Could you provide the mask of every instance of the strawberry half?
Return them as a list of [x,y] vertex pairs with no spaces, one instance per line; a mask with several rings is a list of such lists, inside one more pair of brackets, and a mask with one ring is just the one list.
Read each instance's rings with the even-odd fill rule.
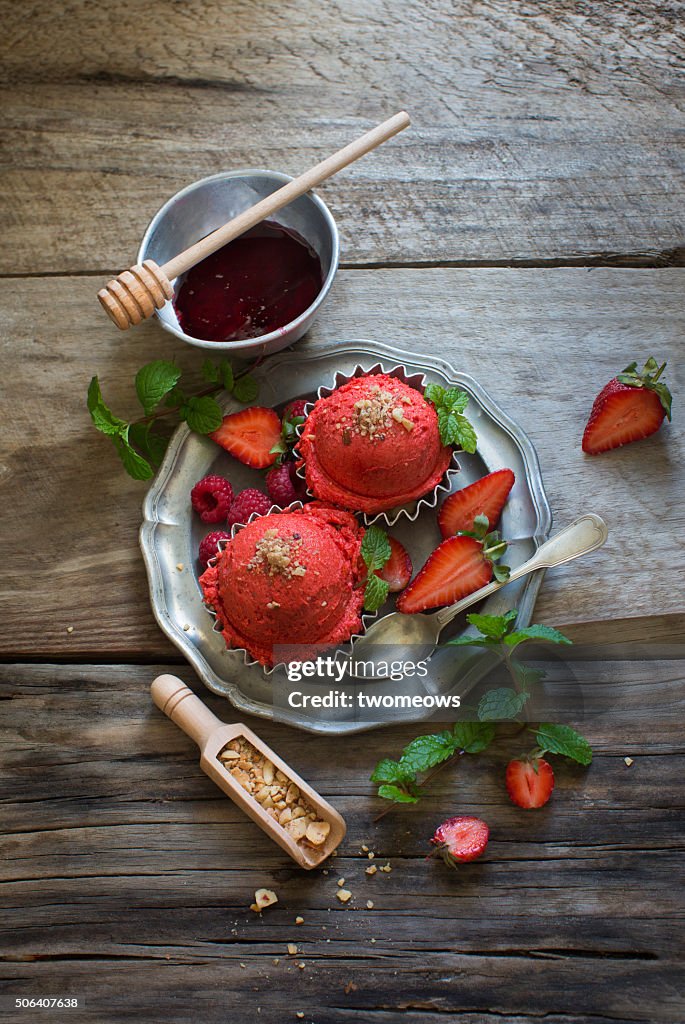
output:
[[516,759],[509,762],[506,769],[505,782],[509,796],[513,803],[522,808],[527,809],[540,808],[550,799],[554,786],[554,775],[551,765],[542,758],[520,760]]
[[224,417],[222,425],[209,436],[241,462],[254,468],[266,468],[276,461],[277,453],[271,450],[279,443],[281,436],[281,420],[277,413],[271,409],[255,406]]
[[470,485],[449,496],[442,505],[438,514],[438,524],[444,539],[453,536],[460,531],[472,530],[476,516],[483,515],[487,517],[491,526],[496,526],[506,501],[515,481],[515,474],[509,469],[502,469],[489,474]]
[[667,363],[660,365],[651,356],[639,374],[635,361],[604,387],[595,400],[583,435],[582,450],[588,454],[598,454],[647,437],[659,429],[665,417],[671,418],[672,396],[665,383],[658,381]]
[[398,592],[404,589],[410,581],[412,573],[412,564],[410,556],[402,544],[393,537],[388,536],[391,550],[391,556],[382,569],[376,570],[376,575],[389,584],[389,592]]
[[456,816],[445,821],[437,828],[431,841],[437,848],[431,855],[440,854],[448,865],[455,867],[459,864],[475,860],[485,851],[489,837],[489,827],[484,821],[474,816]]
[[443,541],[431,554],[423,567],[397,600],[397,611],[409,614],[419,613],[432,608],[453,603],[486,585],[494,576],[500,580],[507,580],[509,573],[508,567],[494,564],[508,547],[496,532],[488,533],[488,521],[486,517],[477,516],[474,522],[475,532],[460,534]]

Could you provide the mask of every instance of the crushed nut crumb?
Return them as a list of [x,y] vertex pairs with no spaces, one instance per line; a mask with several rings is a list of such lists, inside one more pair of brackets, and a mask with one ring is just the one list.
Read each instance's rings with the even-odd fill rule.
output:
[[338,887],[343,887],[345,883],[345,879],[343,878],[339,878],[337,882]]
[[395,407],[395,398],[389,391],[383,391],[375,385],[370,392],[372,397],[359,399],[354,405],[356,416],[356,428],[361,436],[368,437],[372,440],[380,440],[385,437],[384,430],[392,424],[392,414]]
[[73,633],[74,629],[74,627],[73,626],[69,626],[66,628],[66,632],[69,634]]
[[361,851],[368,854],[369,850],[368,846],[364,845],[361,846]]
[[292,943],[288,943],[287,950],[288,954],[292,955],[296,955],[298,952],[298,948],[296,944]]
[[269,576],[280,574],[289,579],[296,576],[303,576],[307,570],[298,560],[298,552],[302,545],[301,537],[281,537],[275,528],[267,529],[255,546],[255,553],[247,565],[249,572],[264,566]]
[[373,851],[369,851],[367,855],[369,860],[373,860],[375,858],[375,854]]
[[369,909],[370,910],[374,908],[374,903],[372,902],[374,901],[368,900],[366,904],[367,909]]
[[392,871],[392,869],[389,863],[385,864],[387,865],[381,866],[380,870],[383,872],[388,873]]
[[371,876],[375,875],[377,871],[377,867],[374,865],[370,865],[365,869],[365,873],[370,876]]
[[343,889],[339,889],[336,894],[338,900],[342,903],[346,903],[352,898],[352,894],[349,890]]
[[179,572],[183,571],[184,567],[184,563],[180,562],[176,564],[176,568]]
[[630,757],[626,756],[625,758],[624,756],[624,763],[629,767],[634,763],[634,759]]
[[304,918],[298,915],[295,919],[295,923],[296,925],[300,925],[304,924]]

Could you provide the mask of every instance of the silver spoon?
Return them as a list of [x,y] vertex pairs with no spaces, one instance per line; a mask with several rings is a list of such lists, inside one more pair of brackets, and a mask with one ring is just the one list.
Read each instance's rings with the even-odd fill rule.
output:
[[[561,565],[601,547],[607,539],[608,529],[603,519],[594,513],[587,513],[541,545],[530,559],[511,571],[509,578],[506,582],[493,581],[454,604],[432,613],[406,614],[394,611],[372,624],[364,636],[354,641],[350,659],[349,675],[355,678],[372,679],[387,678],[388,661],[415,662],[428,658],[437,645],[443,628],[465,609],[493,594],[503,586],[539,569]],[[384,670],[376,675],[376,665],[384,665]],[[363,673],[356,670],[362,660],[364,664]]]

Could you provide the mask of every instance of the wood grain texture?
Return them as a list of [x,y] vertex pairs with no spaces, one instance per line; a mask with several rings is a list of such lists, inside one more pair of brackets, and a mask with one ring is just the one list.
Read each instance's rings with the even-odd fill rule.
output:
[[[223,796],[200,770],[195,745],[151,705],[148,683],[163,666],[1,666],[0,679],[4,734],[0,781],[3,832],[0,883],[0,991],[14,995],[73,993],[86,999],[86,1009],[68,1016],[77,1022],[135,1020],[185,1022],[190,1012],[213,1024],[226,1019],[226,998],[235,1017],[281,1024],[301,1009],[308,1024],[394,1024],[398,1021],[529,1024],[547,1013],[566,1024],[597,1024],[601,1021],[680,1024],[685,1009],[679,975],[682,940],[681,779],[685,758],[681,727],[685,667],[680,659],[661,672],[635,664],[613,683],[617,713],[582,725],[596,752],[590,770],[559,765],[554,800],[540,813],[521,812],[508,803],[502,784],[504,763],[522,744],[507,728],[490,752],[447,769],[433,781],[429,800],[372,822],[380,807],[367,776],[377,757],[395,755],[416,732],[416,726],[389,729],[332,746],[325,737],[308,737],[264,721],[253,722],[256,731],[344,813],[350,830],[337,858],[322,870],[303,873]],[[483,814],[493,830],[485,858],[454,874],[437,861],[425,863],[426,841],[441,817],[457,812]],[[635,717],[649,685],[654,702],[672,713],[651,733]],[[257,886],[275,887],[280,902],[258,917],[247,910]],[[375,864],[391,863],[392,871],[368,878],[363,843],[376,852]],[[346,908],[334,897],[340,876],[355,897]],[[225,701],[201,693],[218,715],[231,718]],[[287,955],[289,941],[298,944],[298,956]],[[622,760],[627,752],[636,759],[629,769]]]
[[307,0],[278,5],[251,2],[126,0],[107,10],[86,0],[46,5],[36,0],[4,5],[2,79],[3,130],[0,181],[2,195],[0,273],[116,271],[130,264],[149,218],[169,195],[198,177],[231,167],[264,166],[296,174],[405,104],[415,127],[320,190],[339,220],[345,262],[397,263],[626,259],[683,263],[683,24],[681,4],[636,0],[588,0],[580,7],[569,0],[497,0],[336,2],[319,5],[315,17]]
[[[329,351],[339,339],[372,337],[413,353],[438,353],[482,382],[497,402],[527,431],[538,451],[549,500],[559,527],[590,508],[607,518],[612,534],[606,548],[580,563],[546,573],[535,617],[555,625],[595,623],[595,640],[617,640],[613,620],[660,620],[654,628],[666,640],[685,610],[672,566],[683,528],[682,493],[683,432],[677,397],[685,390],[678,374],[685,317],[681,303],[685,271],[553,270],[432,270],[342,271],[321,319],[303,345]],[[95,299],[94,278],[7,280],[0,284],[0,325],[6,378],[13,383],[3,406],[0,489],[4,510],[0,652],[15,657],[152,659],[173,654],[152,618],[137,537],[144,486],[127,479],[110,444],[93,430],[84,403],[90,375],[99,373],[106,398],[120,416],[136,415],[132,377],[143,362],[156,357],[175,358],[198,377],[202,357],[149,322],[122,336],[103,315]],[[649,440],[594,459],[582,455],[579,438],[594,395],[607,380],[634,357],[651,353],[669,361],[669,377],[676,395],[675,420]]]

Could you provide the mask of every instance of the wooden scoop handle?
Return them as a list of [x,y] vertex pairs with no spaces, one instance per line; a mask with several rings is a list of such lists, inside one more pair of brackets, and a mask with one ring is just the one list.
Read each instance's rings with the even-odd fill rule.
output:
[[156,678],[151,685],[151,695],[157,707],[202,748],[213,733],[224,725],[190,689],[186,684],[176,677],[164,674]]
[[124,271],[98,292],[98,299],[114,323],[122,330],[139,323],[173,296],[171,281],[220,248],[273,214],[410,125],[410,117],[403,110],[319,163],[189,247],[160,267],[151,259]]

